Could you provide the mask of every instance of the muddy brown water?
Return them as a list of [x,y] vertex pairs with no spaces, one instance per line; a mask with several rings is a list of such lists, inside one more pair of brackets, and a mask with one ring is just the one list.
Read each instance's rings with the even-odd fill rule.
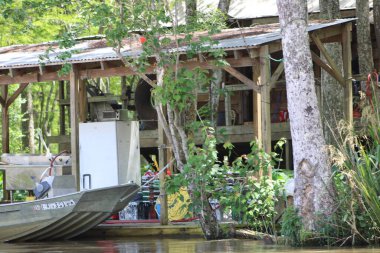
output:
[[269,245],[264,245],[261,241],[256,241],[240,239],[233,239],[213,241],[206,241],[202,239],[165,239],[143,238],[130,238],[128,239],[106,240],[80,241],[48,242],[28,243],[0,243],[0,253],[28,253],[41,252],[58,253],[65,252],[92,253],[135,253],[139,252],[166,253],[193,253],[224,252],[249,252],[260,253],[273,252],[280,253],[285,252],[308,253],[324,252],[343,253],[380,253],[380,248],[317,248],[297,249],[285,246]]

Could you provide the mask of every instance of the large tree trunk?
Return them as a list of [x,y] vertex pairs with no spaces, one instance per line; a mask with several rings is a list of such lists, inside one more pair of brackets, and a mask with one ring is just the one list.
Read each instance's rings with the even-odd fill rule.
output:
[[302,0],[277,0],[277,3],[282,34],[282,41],[285,69],[288,105],[291,127],[295,175],[295,189],[294,202],[302,217],[305,228],[309,230],[315,230],[319,214],[328,216],[332,213],[333,200],[330,192],[332,188],[331,181],[331,171],[328,162],[328,157],[325,151],[325,142],[323,136],[320,114],[317,99],[314,82],[314,78],[307,30],[307,12],[306,1]]
[[210,103],[211,119],[211,123],[214,128],[218,127],[217,126],[218,120],[218,114],[219,100],[220,96],[219,96],[221,85],[223,74],[221,69],[217,69],[219,70],[213,70],[212,73],[212,80],[210,85],[209,98]]
[[197,0],[185,0],[186,6],[186,21],[188,24],[190,20],[196,16],[197,6]]
[[377,67],[376,67],[379,72],[380,70],[380,0],[373,0],[373,11],[375,30],[376,39],[377,49],[377,56],[378,62]]
[[[375,33],[377,49],[377,64],[375,67],[377,71],[380,71],[380,0],[373,0],[373,15],[374,21]],[[378,89],[376,89],[377,100],[380,101],[380,90]]]
[[24,151],[28,150],[29,144],[29,136],[28,132],[29,122],[28,105],[28,103],[27,90],[24,90],[21,94],[21,98],[23,101],[21,104],[21,114],[23,115],[22,118],[21,126],[22,138],[22,147]]
[[357,42],[358,46],[357,46],[359,61],[359,70],[361,75],[366,75],[370,73],[373,69],[373,61],[372,46],[370,33],[369,10],[369,0],[356,0],[356,15],[358,19],[357,22]]
[[32,154],[36,153],[35,152],[35,137],[34,118],[33,99],[32,85],[30,84],[27,88],[27,105],[28,123],[28,138],[29,152]]
[[219,0],[218,7],[218,9],[222,12],[227,15],[229,10],[230,2],[230,0]]
[[[321,94],[322,92],[321,106],[323,129],[325,140],[327,145],[335,145],[336,143],[335,139],[338,133],[337,124],[340,120],[344,119],[344,88],[340,83],[324,70],[322,70],[321,77]],[[320,18],[329,20],[341,18],[339,4],[339,0],[319,0],[320,12]],[[342,48],[340,43],[329,43],[325,45],[327,51],[335,61],[340,70],[343,74],[342,55]]]
[[220,228],[217,218],[214,211],[213,210],[211,205],[209,202],[209,198],[203,194],[201,196],[201,207],[198,207],[201,209],[201,213],[197,214],[200,221],[200,223],[205,239],[209,240],[213,240],[218,239],[221,237]]

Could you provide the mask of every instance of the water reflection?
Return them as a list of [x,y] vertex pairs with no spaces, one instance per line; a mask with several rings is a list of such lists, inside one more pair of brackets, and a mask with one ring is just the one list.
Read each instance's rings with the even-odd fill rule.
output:
[[235,252],[233,253],[248,252],[260,253],[267,252],[274,252],[278,253],[285,252],[310,253],[318,252],[352,253],[363,253],[367,252],[376,253],[380,253],[380,249],[376,248],[361,248],[357,249],[345,248],[338,248],[330,249],[326,248],[304,249],[296,249],[283,246],[265,245],[261,242],[257,241],[232,239],[215,241],[207,241],[200,239],[164,239],[142,238],[131,238],[123,240],[112,240],[80,241],[50,242],[28,243],[0,244],[0,253],[32,253],[36,252],[63,253],[75,252],[86,253],[138,253],[142,252],[157,253],[200,253],[223,252]]

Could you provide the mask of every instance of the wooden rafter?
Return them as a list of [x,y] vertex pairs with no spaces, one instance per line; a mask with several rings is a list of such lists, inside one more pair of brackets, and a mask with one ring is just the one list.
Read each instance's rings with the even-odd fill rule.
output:
[[19,87],[6,102],[6,106],[9,107],[16,99],[25,89],[28,85],[28,83],[23,83],[19,85]]
[[343,86],[345,85],[345,82],[342,76],[341,75],[337,75],[336,71],[335,71],[320,58],[315,52],[311,51],[312,56],[312,60],[319,66],[322,68],[327,72],[333,77]]
[[1,94],[0,96],[0,104],[4,107],[9,107],[17,98],[25,89],[28,85],[28,83],[23,83],[21,84],[20,84],[18,89],[13,93],[11,97],[4,98]]
[[[41,74],[40,68],[35,68],[34,72],[27,74],[21,75],[17,75],[13,77],[6,75],[0,75],[0,85],[4,85],[18,83],[30,83],[50,81],[66,81],[70,80],[69,75],[59,75],[58,71],[50,72],[46,70]],[[109,67],[102,70],[99,63],[99,68],[95,68],[87,69],[84,67],[88,66],[84,64],[82,69],[78,70],[80,79],[86,79],[102,77],[120,76],[131,75],[135,73],[132,70],[126,67],[111,67],[111,64],[107,64]],[[203,69],[214,69],[219,68],[211,61],[206,61],[206,60],[202,62],[198,61],[193,61],[183,62],[179,65],[182,67],[191,68],[189,69],[199,67]],[[252,66],[252,59],[248,57],[243,57],[239,59],[229,58],[225,60],[233,67],[245,67]],[[146,68],[145,74],[150,74],[154,73],[154,66],[152,65]]]
[[310,35],[315,44],[318,48],[327,61],[328,65],[331,67],[331,71],[335,74],[331,75],[343,86],[344,86],[344,79],[339,68],[337,66],[333,59],[324,46],[322,42],[316,33],[311,33]]
[[352,23],[347,23],[349,24],[344,25],[342,29],[342,45],[343,61],[343,65],[345,84],[344,88],[345,106],[345,118],[348,123],[352,125],[353,123],[353,97],[352,84],[351,86],[352,80],[352,69],[351,65],[352,57],[351,47],[352,33],[351,35],[352,27]]
[[236,69],[229,66],[225,66],[227,67],[223,67],[223,69],[239,80],[243,82],[245,84],[253,89],[254,91],[259,92],[260,92],[260,88],[255,82],[248,78],[244,75],[242,74],[237,70]]

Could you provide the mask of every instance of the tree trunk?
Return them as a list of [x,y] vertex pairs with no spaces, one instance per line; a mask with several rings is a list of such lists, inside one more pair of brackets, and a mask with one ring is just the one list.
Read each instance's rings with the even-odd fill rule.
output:
[[201,195],[201,212],[198,216],[200,223],[205,239],[209,240],[213,240],[217,239],[221,236],[220,233],[220,228],[214,211],[213,210],[211,205],[207,196]]
[[28,140],[29,152],[32,154],[36,153],[35,152],[35,138],[34,119],[33,99],[32,85],[29,85],[27,88],[27,104],[28,124]]
[[196,16],[197,6],[197,0],[185,0],[186,6],[186,23],[191,23],[188,21],[190,21]]
[[[380,0],[373,0],[373,15],[375,31],[376,42],[377,52],[377,65],[373,67],[375,67],[377,71],[380,71]],[[376,94],[378,102],[380,99],[380,90],[378,89],[376,89]]]
[[356,15],[358,19],[357,22],[357,42],[358,46],[357,46],[359,61],[359,68],[360,74],[365,76],[370,73],[373,69],[373,61],[372,46],[370,33],[369,10],[369,0],[356,0]]
[[337,19],[341,18],[340,11],[340,5],[339,0],[319,0],[320,12],[320,18],[325,19]]
[[[334,135],[337,136],[338,132],[337,125],[340,120],[344,119],[344,88],[340,83],[324,70],[322,70],[321,77],[321,94],[322,92],[321,107],[324,137],[327,145],[335,145],[336,143]],[[320,12],[320,18],[329,20],[341,18],[339,4],[339,0],[319,0]],[[340,43],[327,43],[325,46],[327,51],[336,63],[343,77],[343,69],[342,48]]]
[[57,90],[56,85],[54,85],[53,99],[51,100],[50,105],[49,113],[46,115],[48,116],[47,121],[47,129],[48,136],[51,136],[51,131],[54,119],[56,115],[55,115],[54,111],[57,104],[58,92],[58,88]]
[[28,149],[29,145],[29,136],[28,132],[29,122],[28,105],[28,101],[27,90],[24,90],[21,94],[21,98],[23,101],[21,104],[21,108],[22,120],[21,124],[22,140],[22,148],[24,151],[25,153]]
[[210,104],[211,120],[211,124],[215,129],[217,125],[218,118],[219,96],[223,74],[221,69],[217,69],[219,70],[214,70],[212,73],[212,80],[210,86],[209,98]]
[[331,170],[328,163],[328,157],[325,151],[325,142],[323,135],[320,115],[315,88],[308,33],[307,32],[307,2],[303,0],[277,0],[277,3],[282,34],[282,42],[285,68],[287,95],[288,107],[291,126],[291,134],[292,138],[295,175],[295,189],[294,202],[300,213],[303,219],[304,227],[309,230],[315,230],[319,214],[328,216],[332,213],[333,200],[330,194],[332,188],[331,179]]
[[218,7],[218,9],[222,12],[227,15],[229,10],[230,2],[230,0],[219,0]]
[[378,62],[377,67],[376,67],[379,72],[380,70],[380,0],[373,0],[373,11],[375,30],[376,39],[377,49],[377,56]]
[[54,92],[55,88],[55,83],[54,81],[50,87],[49,92],[47,97],[45,106],[44,111],[44,112],[42,115],[43,119],[43,123],[42,127],[43,133],[44,138],[50,135],[49,122],[50,116],[49,118],[50,111],[51,101],[53,101]]

